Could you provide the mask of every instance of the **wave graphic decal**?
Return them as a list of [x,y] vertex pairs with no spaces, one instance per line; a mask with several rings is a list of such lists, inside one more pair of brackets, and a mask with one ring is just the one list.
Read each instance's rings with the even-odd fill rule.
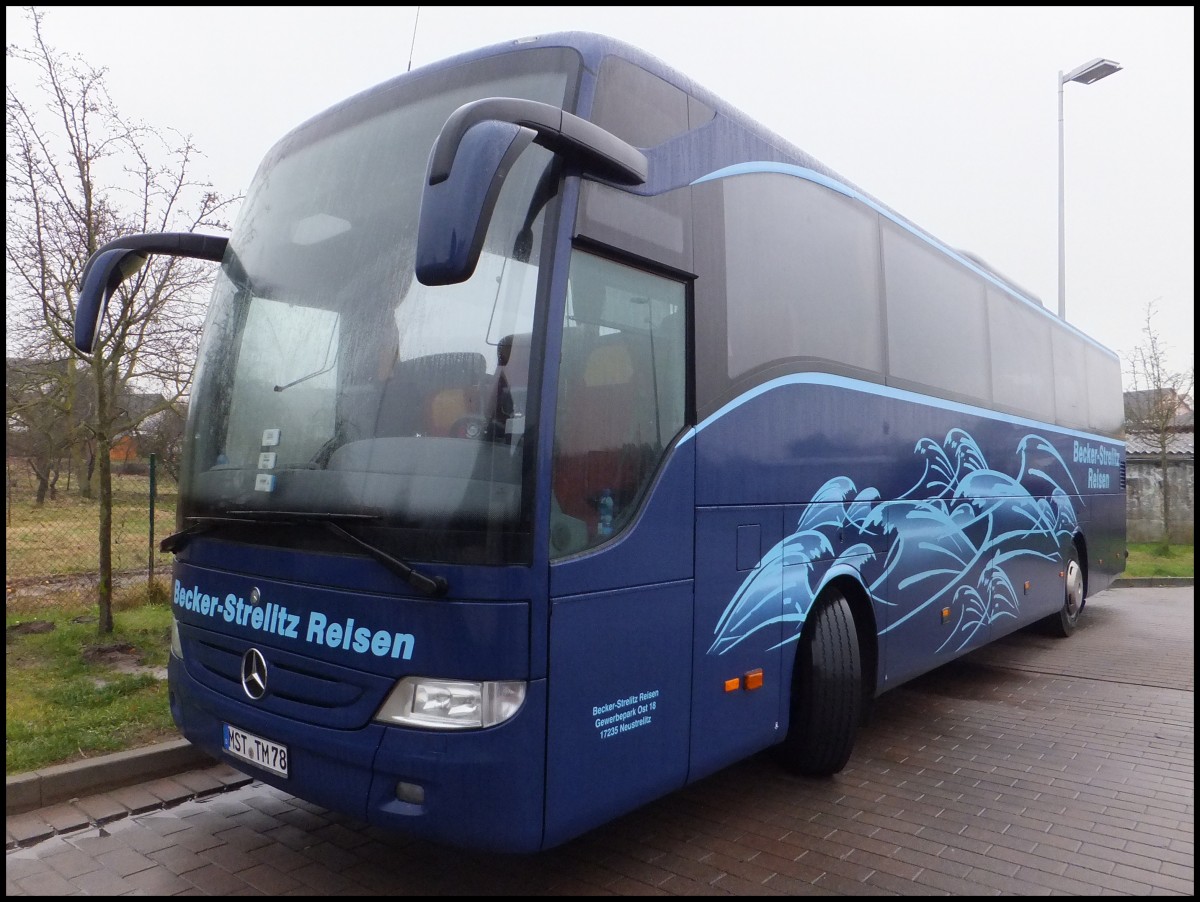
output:
[[[963,649],[988,623],[1017,616],[1021,596],[1008,575],[1012,562],[1029,558],[1062,561],[1061,550],[1077,530],[1078,518],[1071,500],[1079,491],[1064,460],[1048,438],[1029,433],[1017,444],[1015,476],[990,468],[974,437],[958,428],[950,430],[942,441],[922,437],[913,449],[924,470],[911,488],[893,500],[884,502],[875,487],[859,489],[849,476],[832,477],[812,497],[794,531],[769,551],[733,596],[716,624],[709,654],[722,654],[763,630],[783,622],[783,640],[769,645],[770,649],[797,640],[817,593],[815,561],[829,561],[822,574],[844,563],[862,576],[874,604],[891,609],[890,623],[880,634],[901,631],[915,616],[934,605],[956,607],[960,617],[938,651]],[[886,555],[876,554],[875,547],[887,547]],[[835,556],[835,546],[847,543]]]

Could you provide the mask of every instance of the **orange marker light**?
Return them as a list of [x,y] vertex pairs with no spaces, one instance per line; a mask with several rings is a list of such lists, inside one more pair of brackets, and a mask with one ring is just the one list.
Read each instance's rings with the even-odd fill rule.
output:
[[761,688],[763,684],[763,670],[761,668],[748,672],[745,676],[745,688],[748,690],[755,690]]
[[730,692],[737,691],[740,687],[741,682],[740,678],[733,678],[725,681],[724,686],[726,692]]

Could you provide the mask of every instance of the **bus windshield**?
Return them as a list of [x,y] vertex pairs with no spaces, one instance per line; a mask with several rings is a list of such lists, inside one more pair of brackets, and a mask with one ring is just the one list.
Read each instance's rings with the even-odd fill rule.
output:
[[[356,521],[356,533],[397,556],[440,561],[496,563],[528,561],[531,512],[523,427],[529,398],[529,354],[512,354],[515,335],[527,348],[536,306],[542,227],[552,202],[554,156],[540,147],[528,147],[506,177],[475,273],[463,284],[427,288],[412,276],[422,182],[431,145],[449,114],[479,96],[517,96],[563,106],[571,99],[578,58],[560,50],[536,52],[543,64],[517,67],[503,57],[433,73],[411,83],[361,96],[298,129],[271,152],[257,174],[234,229],[214,292],[197,372],[180,500],[180,517]],[[264,541],[321,541],[320,531],[278,530]]]

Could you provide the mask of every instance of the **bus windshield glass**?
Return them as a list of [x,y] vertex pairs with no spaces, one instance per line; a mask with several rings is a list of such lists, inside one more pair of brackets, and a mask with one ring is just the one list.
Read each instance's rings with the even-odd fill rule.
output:
[[[430,149],[446,118],[464,103],[487,96],[512,96],[565,106],[572,101],[579,58],[565,50],[533,50],[437,71],[403,86],[385,86],[342,104],[289,135],[262,163],[239,216],[214,292],[198,366],[180,501],[181,518],[355,522],[356,535],[401,558],[470,563],[527,562],[531,513],[524,424],[529,397],[529,354],[511,352],[515,344],[528,349],[536,305],[543,223],[553,206],[554,156],[538,146],[525,149],[504,182],[474,275],[459,285],[426,287],[412,276],[422,186]],[[344,544],[318,530],[260,530],[268,541]]]

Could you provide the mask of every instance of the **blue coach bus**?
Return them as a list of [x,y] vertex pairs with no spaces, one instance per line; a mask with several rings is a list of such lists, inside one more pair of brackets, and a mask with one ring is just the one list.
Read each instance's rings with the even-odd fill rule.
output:
[[170,706],[184,737],[266,783],[361,820],[450,844],[515,853],[547,849],[766,748],[797,773],[831,776],[847,765],[864,711],[877,695],[1012,631],[1041,620],[1069,636],[1087,599],[1122,572],[1125,550],[1124,454],[1119,360],[977,258],[951,248],[650,55],[604,37],[570,32],[493,46],[402,75],[337,105],[288,134],[262,162],[230,238],[185,234],[129,235],[98,250],[83,277],[76,342],[90,352],[109,296],[151,254],[173,254],[220,261],[190,404],[176,533],[162,543],[174,556]]

